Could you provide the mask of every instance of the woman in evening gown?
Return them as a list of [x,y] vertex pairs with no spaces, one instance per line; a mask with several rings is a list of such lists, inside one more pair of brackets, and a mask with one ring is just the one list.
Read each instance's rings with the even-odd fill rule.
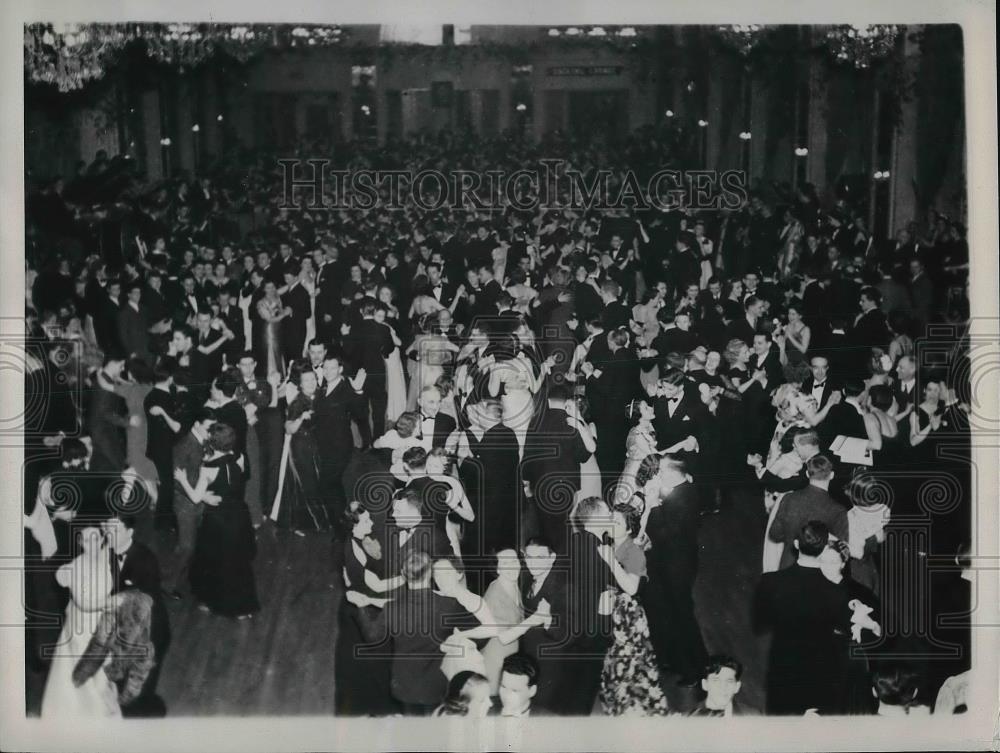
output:
[[279,372],[282,376],[286,373],[282,354],[281,331],[281,322],[290,312],[284,307],[278,294],[276,285],[268,280],[264,285],[264,297],[257,303],[257,313],[261,320],[261,326],[255,328],[256,341],[255,349],[258,354],[258,362],[264,364],[264,374]]
[[[379,606],[356,606],[347,595],[353,592],[374,599],[389,599],[404,583],[402,576],[385,578],[385,562],[381,543],[372,535],[374,527],[371,515],[358,501],[352,501],[345,512],[345,527],[351,531],[351,539],[344,551],[343,577],[345,594],[338,611],[338,628],[335,653],[335,714],[341,716],[382,716],[392,714],[395,710],[390,690],[391,663],[372,626],[378,618]],[[357,655],[365,643],[373,644],[371,655]]]
[[245,482],[242,457],[235,452],[236,437],[234,428],[217,422],[211,427],[208,445],[209,451],[204,461],[195,487],[191,487],[182,469],[175,470],[175,478],[191,500],[205,506],[190,567],[190,582],[192,593],[200,603],[200,608],[221,615],[245,620],[260,609],[252,564],[256,554],[256,543],[248,508],[244,500]]
[[121,716],[117,688],[103,671],[97,671],[77,688],[73,681],[73,672],[79,660],[85,653],[106,608],[110,608],[109,599],[113,586],[108,549],[99,528],[89,527],[81,531],[81,553],[73,561],[61,566],[55,575],[59,585],[69,589],[71,597],[65,612],[62,632],[53,656],[42,699],[41,718],[57,720],[96,720]]
[[322,504],[319,477],[319,451],[313,423],[313,410],[318,387],[316,373],[307,369],[297,373],[298,386],[293,380],[287,384],[285,398],[288,402],[286,411],[285,430],[290,439],[288,456],[280,500],[272,513],[272,517],[279,527],[293,530],[296,535],[304,536],[306,531],[328,530],[331,523]]
[[386,385],[387,395],[386,420],[388,424],[394,423],[407,407],[407,397],[405,377],[400,353],[402,342],[394,327],[387,319],[386,309],[380,308],[376,310],[375,321],[388,329],[395,347],[385,360]]
[[668,712],[667,700],[661,687],[657,659],[650,638],[647,617],[637,595],[646,577],[646,563],[643,549],[632,536],[644,533],[639,530],[641,513],[627,505],[622,509],[616,508],[613,513],[613,546],[601,547],[602,552],[613,550],[612,555],[625,571],[624,578],[617,579],[612,616],[613,642],[605,657],[599,695],[605,714],[612,716],[665,716]]

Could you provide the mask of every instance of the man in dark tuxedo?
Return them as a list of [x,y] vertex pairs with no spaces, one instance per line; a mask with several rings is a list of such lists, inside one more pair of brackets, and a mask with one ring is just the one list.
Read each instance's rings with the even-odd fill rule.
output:
[[208,309],[207,302],[198,295],[195,288],[195,277],[189,273],[185,273],[180,280],[181,284],[177,300],[172,307],[175,324],[183,324],[194,327],[198,312]]
[[148,677],[141,693],[132,703],[122,709],[123,716],[129,717],[164,716],[166,711],[163,701],[155,695],[155,688],[170,641],[170,626],[161,586],[160,568],[156,556],[150,548],[134,538],[135,519],[127,516],[116,515],[102,522],[102,528],[108,538],[113,582],[113,593],[118,593],[127,588],[135,588],[146,594],[153,600],[150,639],[155,651],[156,665]]
[[842,713],[843,709],[840,699],[844,695],[843,664],[848,658],[851,624],[850,594],[846,589],[828,579],[821,569],[821,557],[829,544],[830,533],[826,525],[818,521],[806,523],[795,538],[794,544],[798,552],[798,560],[788,568],[764,574],[758,587],[755,608],[755,623],[758,628],[768,628],[774,633],[768,663],[767,686],[767,714],[802,716],[808,709],[816,709],[821,716]]
[[210,310],[203,310],[198,313],[196,321],[197,327],[194,337],[190,363],[193,374],[200,385],[207,389],[215,375],[221,373],[223,361],[222,349],[236,338],[231,333],[221,327],[221,323],[215,321]]
[[311,314],[311,302],[310,295],[301,284],[299,280],[299,268],[293,260],[285,263],[283,272],[286,289],[281,298],[283,307],[290,308],[292,312],[291,316],[285,317],[281,323],[282,347],[286,364],[301,359],[304,353],[307,325],[307,321]]
[[521,497],[521,484],[519,477],[520,448],[515,432],[503,423],[503,407],[498,399],[486,398],[468,407],[470,419],[483,433],[475,449],[478,469],[477,488],[467,490],[474,507],[477,524],[476,541],[467,536],[467,553],[477,556],[490,555],[502,549],[518,546],[518,526]]
[[917,373],[915,357],[911,356],[901,356],[896,368],[897,379],[893,386],[893,394],[898,408],[897,417],[908,412],[920,401],[916,389],[916,377]]
[[319,468],[320,485],[326,495],[324,502],[329,520],[339,522],[343,515],[347,500],[342,478],[345,469],[350,461],[354,446],[351,424],[352,418],[360,426],[367,423],[362,394],[362,390],[366,375],[364,369],[359,369],[353,381],[345,378],[342,356],[330,353],[324,362],[325,387],[317,396],[313,410],[313,419],[317,434],[324,439],[320,445]]
[[434,297],[440,304],[446,308],[450,307],[457,293],[457,287],[443,278],[443,271],[440,265],[431,262],[426,267],[427,275],[430,286],[430,295]]
[[384,433],[387,398],[386,367],[385,360],[395,347],[389,328],[375,321],[376,309],[380,304],[366,300],[361,309],[361,320],[351,326],[349,335],[345,343],[345,349],[348,357],[356,367],[364,370],[366,377],[364,384],[364,413],[370,407],[372,420],[370,427],[366,418],[359,426],[363,447],[367,450],[371,445],[373,436],[378,437]]
[[839,435],[856,438],[866,439],[868,435],[864,421],[863,410],[860,404],[860,398],[864,390],[864,384],[856,379],[850,379],[845,382],[843,390],[843,400],[832,406],[827,414],[826,418],[818,426],[824,447],[829,447],[830,443]]
[[224,329],[233,333],[233,338],[227,340],[222,348],[222,352],[226,366],[235,367],[246,346],[245,327],[242,310],[235,303],[235,299],[238,294],[234,284],[221,287],[218,293],[219,312],[218,320],[224,325]]
[[779,569],[789,567],[795,562],[796,550],[793,543],[804,525],[812,521],[821,521],[838,540],[846,541],[848,536],[846,509],[834,500],[829,493],[829,487],[834,475],[834,465],[826,455],[817,455],[806,461],[806,473],[810,484],[803,489],[791,492],[782,499],[768,532],[771,541],[784,544]]
[[120,302],[121,284],[116,280],[109,280],[104,289],[104,295],[99,296],[95,307],[92,313],[95,335],[99,348],[106,354],[110,352],[123,352],[123,345],[120,339],[118,327],[118,319],[121,308]]
[[117,316],[118,339],[122,346],[123,352],[142,361],[148,365],[152,365],[152,358],[150,346],[149,325],[145,311],[141,304],[143,289],[142,283],[136,281],[129,284],[126,289],[126,298],[125,305],[121,306]]
[[339,248],[324,242],[324,260],[317,270],[316,283],[316,302],[315,306],[316,332],[318,338],[330,344],[339,331],[342,320],[342,304],[340,298],[340,290],[344,280],[345,268],[339,258]]
[[496,317],[498,311],[497,304],[502,288],[494,277],[492,264],[488,265],[484,264],[478,268],[479,284],[479,289],[476,293],[472,313],[474,319],[478,317],[489,319]]
[[646,529],[651,545],[647,558],[649,580],[641,596],[649,621],[650,637],[660,663],[678,673],[680,686],[694,686],[700,678],[708,657],[694,611],[693,586],[697,575],[701,500],[683,461],[668,457],[661,458],[658,477],[661,482],[660,499],[647,499],[646,504],[652,507]]
[[875,287],[863,287],[859,295],[859,304],[862,312],[855,318],[849,338],[853,349],[852,357],[854,373],[861,377],[867,376],[867,367],[873,348],[879,348],[884,352],[888,352],[888,347],[891,337],[887,324],[885,313],[880,309],[881,295]]
[[744,316],[729,323],[726,332],[726,341],[734,339],[740,339],[750,348],[753,344],[754,335],[758,332],[766,303],[761,299],[751,295],[744,300]]
[[801,392],[816,399],[818,411],[827,408],[831,394],[836,391],[837,387],[830,374],[829,360],[824,356],[816,355],[810,358],[811,375],[804,380],[801,387]]
[[699,337],[691,329],[691,313],[687,310],[683,310],[671,316],[669,308],[662,308],[657,317],[664,329],[652,340],[651,347],[657,354],[656,358],[660,365],[661,371],[666,368],[666,356],[670,353],[688,354],[699,345]]
[[585,430],[593,447],[594,441],[586,427],[581,428],[581,423],[574,413],[572,417],[566,410],[570,394],[564,385],[553,385],[548,392],[548,401],[540,418],[527,435],[521,467],[523,479],[528,483],[543,536],[560,556],[566,554],[570,524],[569,517],[576,494],[581,488],[581,466],[591,455],[583,436]]
[[783,371],[777,350],[774,346],[770,334],[758,332],[754,335],[752,343],[752,353],[748,367],[751,372],[763,369],[767,380],[765,390],[769,392],[784,382]]
[[923,261],[919,258],[912,258],[909,263],[910,276],[909,287],[913,310],[913,315],[921,327],[931,321],[935,290],[932,282],[926,273]]
[[417,429],[419,437],[432,436],[432,448],[444,448],[449,438],[457,426],[455,419],[440,410],[441,400],[441,394],[437,387],[428,384],[418,394],[417,403],[420,416],[420,423]]
[[697,463],[698,442],[702,428],[702,423],[706,418],[704,405],[695,397],[686,390],[687,382],[684,373],[677,369],[670,369],[663,374],[658,383],[652,401],[655,413],[653,423],[657,438],[657,448],[661,451],[668,451],[673,455],[687,459],[689,463]]
[[608,333],[606,340],[610,354],[602,363],[591,354],[581,367],[586,378],[586,393],[597,430],[597,459],[605,486],[616,481],[624,466],[624,450],[628,429],[623,419],[627,405],[637,394],[639,383],[639,363],[634,351],[629,345],[629,334],[621,329]]
[[715,717],[756,716],[760,715],[759,711],[743,704],[737,696],[742,688],[741,680],[743,669],[742,663],[732,657],[721,655],[710,656],[700,687],[706,692],[706,697],[687,715],[693,717]]

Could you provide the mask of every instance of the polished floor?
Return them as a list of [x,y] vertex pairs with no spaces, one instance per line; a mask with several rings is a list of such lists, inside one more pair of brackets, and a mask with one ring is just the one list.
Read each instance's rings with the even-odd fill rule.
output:
[[[258,532],[257,582],[263,608],[252,620],[240,622],[200,612],[190,600],[169,603],[173,639],[157,687],[172,716],[331,715],[334,704],[334,649],[337,636],[337,611],[343,589],[333,563],[333,548],[328,534],[297,536],[267,523]],[[709,652],[731,653],[746,664],[741,697],[746,706],[762,709],[766,644],[751,631],[750,606],[759,575],[764,519],[762,504],[757,495],[740,493],[721,514],[704,518],[701,533],[701,562],[695,597],[697,613]],[[375,456],[356,454],[348,473],[347,483],[379,466]],[[37,713],[43,679],[29,672],[27,687],[28,713]],[[160,533],[152,543],[164,557],[172,545],[172,536]],[[682,707],[692,702],[689,695],[667,691],[673,707]]]

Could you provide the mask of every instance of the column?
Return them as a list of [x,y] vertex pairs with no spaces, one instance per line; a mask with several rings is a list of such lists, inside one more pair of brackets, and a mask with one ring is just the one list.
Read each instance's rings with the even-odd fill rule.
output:
[[[918,102],[912,97],[901,102],[899,122],[894,134],[893,157],[890,169],[890,197],[889,224],[893,232],[912,220],[919,220],[921,211],[913,187],[916,176],[917,156]],[[912,81],[917,72],[920,61],[919,45],[906,36],[903,45],[904,69],[907,81]]]

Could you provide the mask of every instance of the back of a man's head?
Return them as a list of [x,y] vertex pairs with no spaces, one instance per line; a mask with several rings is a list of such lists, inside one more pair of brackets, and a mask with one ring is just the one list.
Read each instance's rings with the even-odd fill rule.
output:
[[820,454],[809,459],[806,463],[806,472],[809,479],[817,481],[824,481],[830,479],[833,474],[833,465],[830,459],[824,455]]
[[805,524],[800,531],[797,539],[799,554],[811,557],[818,557],[828,545],[830,536],[829,528],[822,522],[813,520]]

